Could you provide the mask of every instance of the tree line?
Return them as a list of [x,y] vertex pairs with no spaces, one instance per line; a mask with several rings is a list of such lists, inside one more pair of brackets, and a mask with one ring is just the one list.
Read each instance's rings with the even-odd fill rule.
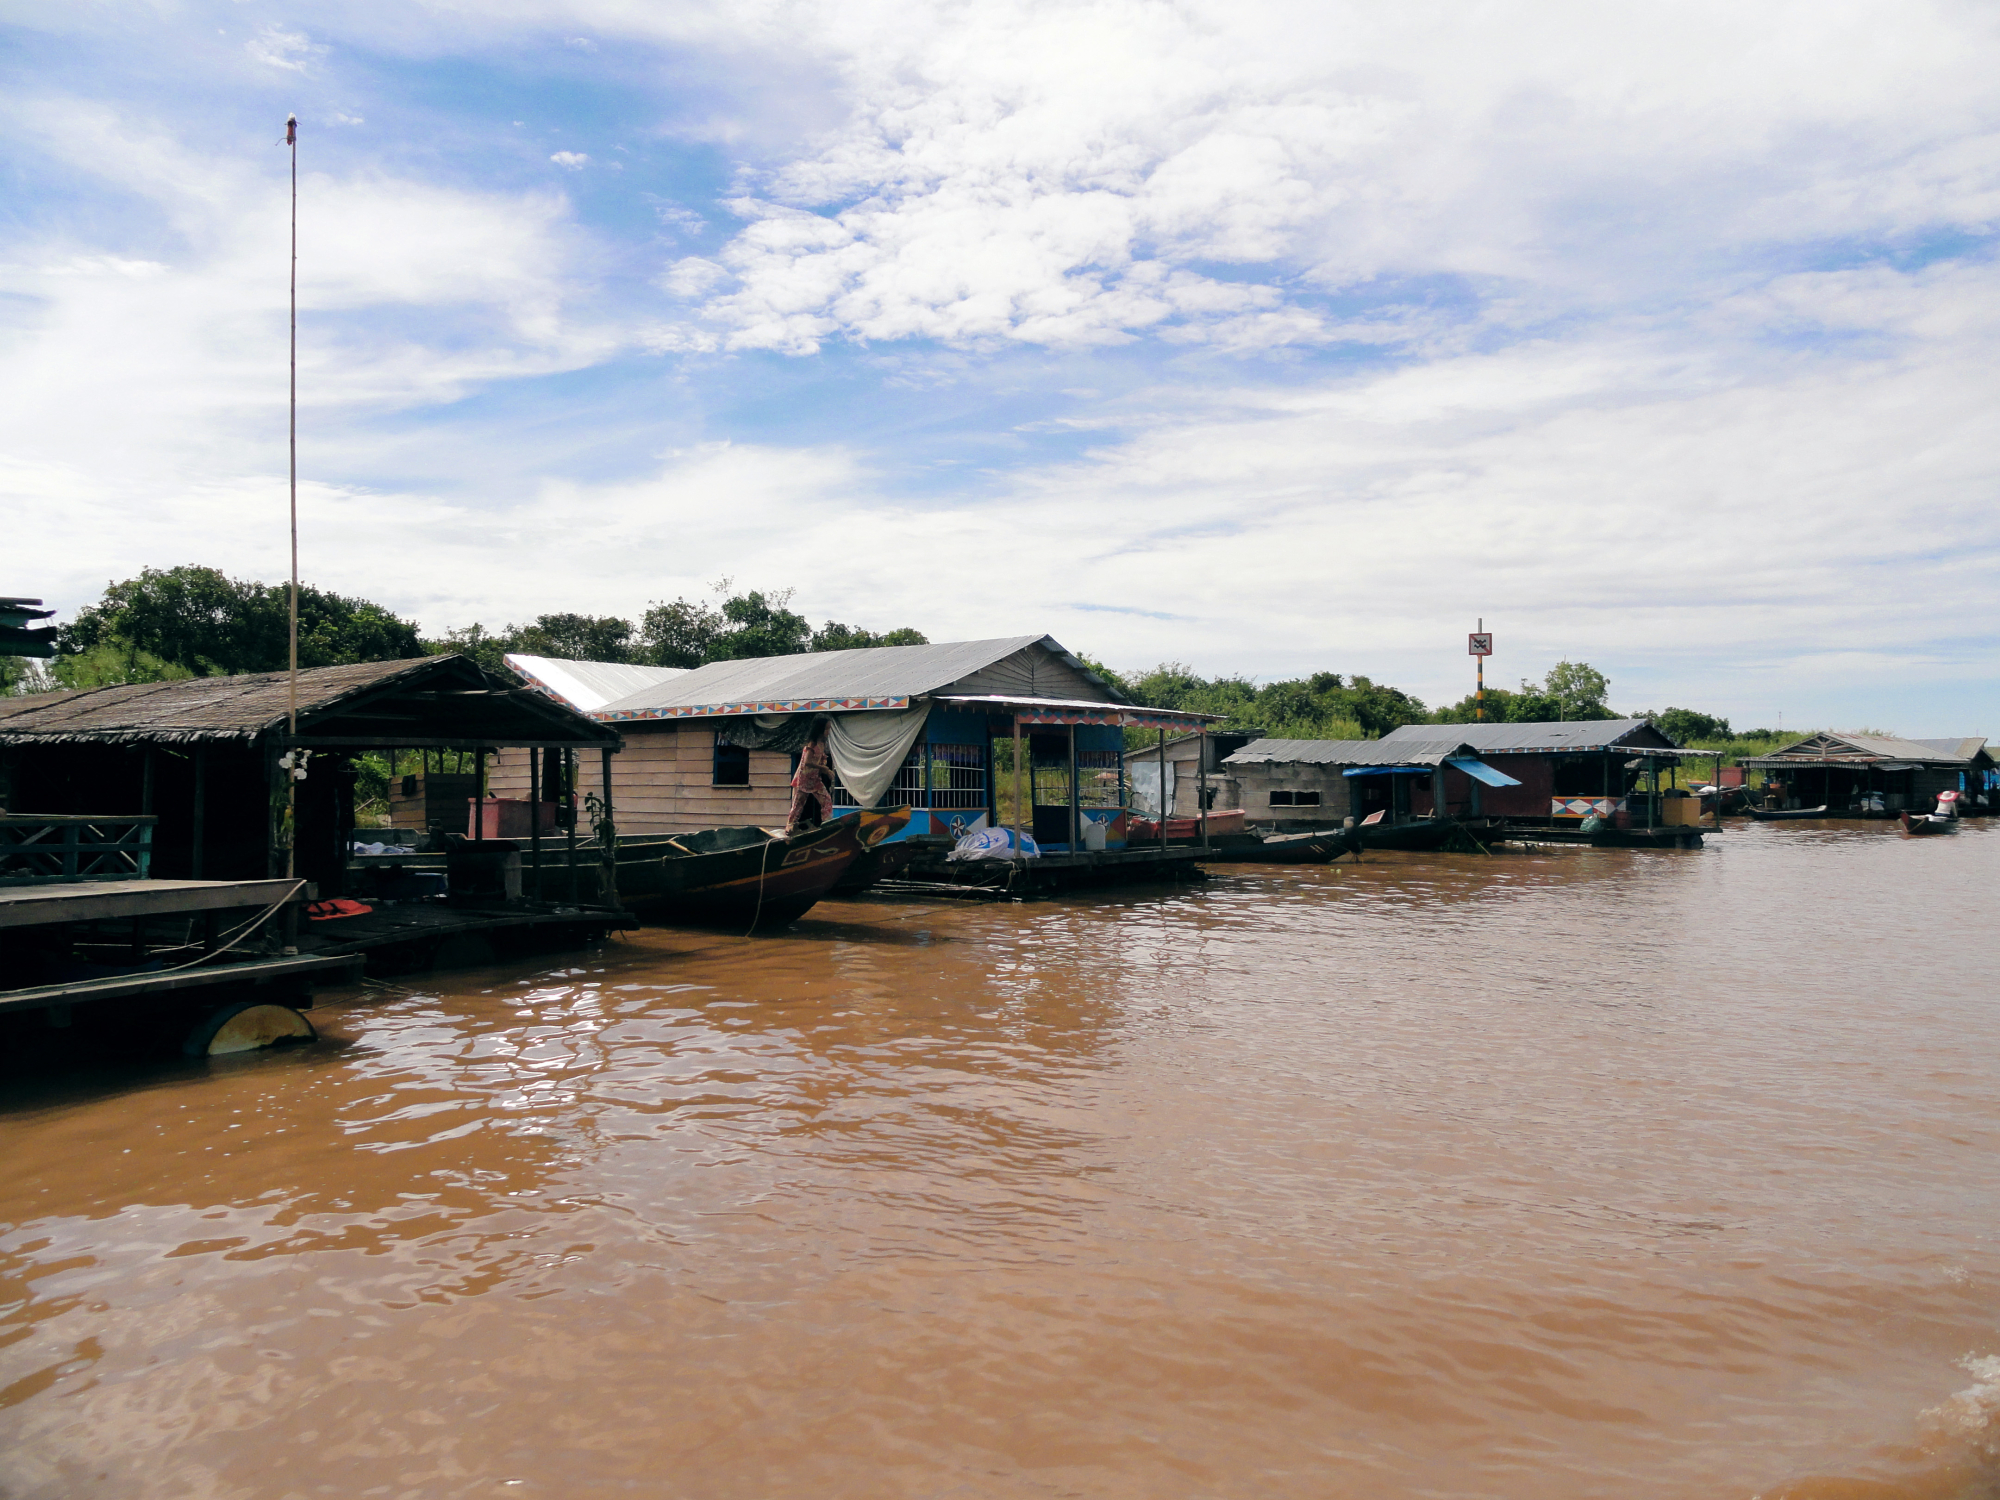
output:
[[[414,624],[373,602],[301,585],[299,665],[311,667],[459,652],[498,672],[507,653],[690,668],[717,661],[864,647],[926,644],[927,637],[909,626],[878,632],[828,619],[817,627],[793,607],[794,590],[735,592],[727,577],[713,585],[714,601],[680,599],[651,605],[638,619],[557,612],[489,632],[480,622],[425,639]],[[288,586],[232,579],[212,567],[146,568],[138,577],[107,585],[102,597],[59,628],[56,656],[47,664],[0,658],[0,691],[15,692],[284,670],[288,660]],[[1220,729],[1255,730],[1280,738],[1372,738],[1411,723],[1472,723],[1476,707],[1472,696],[1434,710],[1412,695],[1364,676],[1326,672],[1260,685],[1243,676],[1204,678],[1180,662],[1122,674],[1093,662],[1093,667],[1139,704],[1223,715]],[[1620,718],[1608,705],[1610,680],[1587,663],[1563,661],[1539,682],[1486,690],[1483,710],[1489,723]],[[1727,719],[1671,707],[1621,716],[1650,718],[1680,744],[1775,738],[1774,730],[1732,731]]]

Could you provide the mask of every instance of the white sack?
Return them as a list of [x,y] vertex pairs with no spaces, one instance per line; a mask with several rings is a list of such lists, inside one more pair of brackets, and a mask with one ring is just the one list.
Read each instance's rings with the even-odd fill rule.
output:
[[931,705],[927,700],[901,712],[873,711],[829,715],[828,747],[842,784],[860,808],[874,808],[889,788],[927,719]]
[[[948,862],[991,860],[1008,860],[1016,857],[1016,833],[1008,827],[994,827],[974,832],[960,839],[946,858]],[[1019,858],[1039,858],[1041,852],[1032,838],[1022,833],[1019,837]]]

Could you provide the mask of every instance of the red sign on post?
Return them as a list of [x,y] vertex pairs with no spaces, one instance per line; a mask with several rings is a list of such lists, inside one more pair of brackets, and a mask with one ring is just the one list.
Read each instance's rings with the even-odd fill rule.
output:
[[1491,633],[1476,632],[1469,634],[1469,654],[1479,658],[1493,655],[1493,637]]

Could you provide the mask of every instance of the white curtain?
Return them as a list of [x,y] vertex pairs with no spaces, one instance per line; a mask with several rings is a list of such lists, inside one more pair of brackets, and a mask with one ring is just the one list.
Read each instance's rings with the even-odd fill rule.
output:
[[829,715],[828,746],[842,784],[861,808],[874,807],[891,786],[898,770],[923,727],[932,705],[925,700],[902,712],[872,711]]
[[[1161,768],[1157,758],[1128,753],[1126,768],[1134,812],[1147,818],[1158,817],[1161,800]],[[1173,816],[1173,803],[1177,793],[1177,763],[1170,760],[1166,768],[1168,791],[1168,816]]]

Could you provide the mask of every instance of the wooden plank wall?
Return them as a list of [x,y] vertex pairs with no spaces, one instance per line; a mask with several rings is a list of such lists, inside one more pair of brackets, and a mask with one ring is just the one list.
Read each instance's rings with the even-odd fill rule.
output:
[[[659,725],[620,724],[626,748],[612,757],[614,817],[621,834],[680,833],[720,826],[782,826],[789,812],[791,764],[787,752],[751,751],[749,787],[719,787],[712,785],[714,731],[671,724]],[[526,750],[501,750],[489,762],[489,794],[500,799],[528,797],[528,755]],[[601,792],[600,754],[592,750],[579,752],[579,801],[582,794]]]

